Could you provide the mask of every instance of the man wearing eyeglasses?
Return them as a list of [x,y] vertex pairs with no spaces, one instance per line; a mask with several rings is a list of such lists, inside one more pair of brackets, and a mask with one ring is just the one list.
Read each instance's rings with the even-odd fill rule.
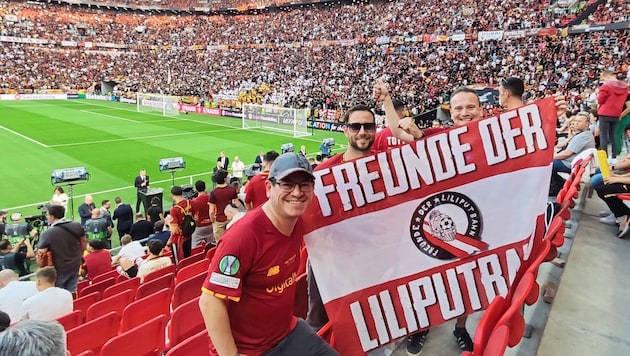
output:
[[300,249],[303,239],[302,215],[313,199],[314,177],[307,159],[301,155],[291,152],[279,156],[271,166],[266,183],[266,191],[269,198],[263,205],[250,211],[225,233],[210,264],[208,275],[204,283],[199,304],[212,344],[210,355],[247,355],[251,356],[310,355],[332,356],[338,354],[302,320],[298,320],[293,314],[294,301],[296,290],[297,271],[300,261]]

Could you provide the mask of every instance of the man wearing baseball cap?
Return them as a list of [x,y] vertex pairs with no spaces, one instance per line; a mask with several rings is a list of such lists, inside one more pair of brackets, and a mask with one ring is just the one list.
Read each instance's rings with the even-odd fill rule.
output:
[[266,355],[338,355],[335,351],[326,343],[302,320],[295,317],[293,312],[300,247],[303,239],[302,215],[313,199],[314,179],[310,165],[306,158],[294,153],[286,153],[279,156],[272,165],[265,185],[268,199],[263,205],[250,211],[224,234],[210,265],[208,275],[203,285],[200,306],[213,346],[210,351],[211,355],[236,355],[243,354],[251,356]]

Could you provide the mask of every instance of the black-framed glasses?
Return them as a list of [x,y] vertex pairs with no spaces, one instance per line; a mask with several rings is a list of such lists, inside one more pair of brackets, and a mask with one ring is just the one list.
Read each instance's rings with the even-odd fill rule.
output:
[[366,132],[369,131],[375,131],[376,127],[376,123],[350,123],[346,125],[350,131],[354,132],[358,132],[360,131],[362,127]]
[[294,187],[299,186],[300,191],[303,192],[309,192],[313,191],[314,187],[314,182],[312,181],[300,182],[296,182],[278,181],[272,180],[272,183],[279,186],[282,192],[291,192],[296,188]]

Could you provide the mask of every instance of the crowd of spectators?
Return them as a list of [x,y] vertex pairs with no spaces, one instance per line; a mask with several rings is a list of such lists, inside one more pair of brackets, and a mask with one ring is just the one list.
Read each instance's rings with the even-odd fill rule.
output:
[[[509,30],[554,27],[567,20],[566,14],[550,11],[549,4],[531,0],[513,1],[440,1],[418,2],[405,0],[351,5],[311,6],[288,11],[250,15],[168,15],[72,7],[65,5],[0,2],[0,35],[49,41],[43,44],[7,41],[0,50],[0,89],[86,89],[103,80],[118,83],[117,89],[122,92],[157,92],[179,95],[234,97],[246,91],[252,94],[241,99],[248,101],[257,100],[291,106],[347,107],[370,97],[371,85],[377,77],[383,76],[395,85],[394,91],[403,95],[402,99],[420,111],[432,108],[442,102],[453,87],[462,84],[496,84],[501,77],[514,76],[524,78],[532,97],[559,90],[568,91],[590,85],[602,69],[611,69],[626,77],[629,39],[626,31],[610,31],[560,37],[531,36],[495,41],[470,40],[441,42],[405,41],[383,45],[376,43],[375,38],[429,34],[445,35],[488,30]],[[599,8],[593,19],[615,21],[629,18],[630,5],[622,0],[611,0]],[[6,15],[14,15],[18,22],[9,22]],[[347,41],[331,45],[323,40]]]

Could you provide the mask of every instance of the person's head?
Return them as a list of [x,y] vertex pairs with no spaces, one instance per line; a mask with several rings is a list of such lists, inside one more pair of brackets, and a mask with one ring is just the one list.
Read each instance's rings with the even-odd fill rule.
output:
[[225,154],[223,150],[222,152],[221,150],[220,155],[221,158],[225,157]]
[[161,220],[159,220],[154,223],[154,229],[153,227],[154,232],[158,233],[163,231],[164,227],[164,222]]
[[160,198],[156,196],[155,196],[151,198],[151,205],[156,206],[158,206],[160,203]]
[[6,219],[8,212],[5,210],[0,210],[0,221],[5,223]]
[[272,150],[265,153],[264,157],[263,164],[265,167],[265,169],[269,169],[274,161],[276,160],[279,155],[279,153],[274,150]]
[[139,173],[139,175],[143,177],[146,176],[146,170],[143,168],[142,168]]
[[306,152],[306,148],[305,145],[301,145],[300,150],[302,152]]
[[21,222],[22,218],[22,214],[20,212],[16,212],[11,214],[11,219],[14,223],[18,223]]
[[7,328],[0,333],[0,355],[40,356],[42,355],[53,356],[67,356],[66,334],[61,324],[54,320],[49,321],[33,320],[23,320]]
[[102,200],[101,205],[103,207],[107,209],[109,209],[111,207],[111,203],[109,199],[104,199],[106,200]]
[[54,193],[57,194],[62,194],[64,193],[64,189],[62,187],[58,186],[54,188]]
[[450,99],[450,114],[455,126],[463,125],[481,119],[483,114],[480,102],[475,90],[467,87],[457,87],[452,93]]
[[573,129],[579,132],[585,131],[589,129],[590,125],[590,117],[588,112],[581,111],[576,114],[572,119],[570,124],[572,129]]
[[180,186],[173,186],[171,189],[171,195],[174,200],[179,200],[183,199],[182,194],[183,196],[183,188]]
[[7,328],[11,325],[11,321],[10,317],[6,312],[2,311],[0,311],[0,332],[4,331]]
[[617,80],[617,77],[613,71],[607,70],[603,70],[600,75],[600,79],[605,82],[607,82]]
[[12,249],[12,245],[9,239],[3,239],[1,240],[0,241],[0,251],[7,251]]
[[406,107],[405,103],[398,99],[392,99],[392,103],[396,112],[398,115],[398,117],[402,119],[405,115]]
[[93,197],[90,195],[86,195],[84,198],[84,200],[85,204],[89,205],[93,203]]
[[[344,121],[346,125],[344,128],[344,133],[348,140],[348,150],[354,155],[365,155],[369,153],[374,140],[376,131],[375,118],[373,113],[369,107],[362,104],[352,106],[344,115]],[[347,157],[351,159],[355,157]]]
[[122,199],[119,197],[115,197],[115,203],[116,205],[120,205],[122,203]]
[[235,162],[239,162],[240,161],[239,156],[234,156],[234,160]]
[[221,169],[217,171],[215,175],[215,180],[217,184],[225,184],[227,176],[228,176],[228,171],[224,170],[225,169]]
[[432,128],[441,128],[442,126],[442,124],[440,120],[435,119],[435,120],[432,121]]
[[94,208],[96,209],[92,209],[91,214],[92,219],[96,219],[100,218],[101,214],[100,209],[98,208]]
[[268,199],[267,203],[275,216],[281,219],[296,219],[303,214],[313,198],[314,178],[311,167],[306,158],[299,154],[290,152],[280,155],[274,162],[271,167],[266,183],[266,188]]
[[151,239],[147,245],[148,249],[148,250],[152,255],[159,256],[163,248],[163,242],[158,239]]
[[137,212],[135,215],[136,220],[144,220],[145,218],[144,214],[141,212]]
[[203,180],[199,180],[195,182],[195,189],[196,191],[202,193],[200,192],[205,192],[206,188],[206,185],[204,181]]
[[99,239],[93,239],[88,242],[88,251],[90,252],[94,251],[103,250],[107,248],[105,242]]
[[504,108],[510,110],[517,107],[524,105],[522,98],[525,91],[524,84],[522,80],[516,77],[510,77],[506,78],[501,78],[498,89],[499,93],[499,104]]
[[13,270],[9,269],[5,269],[0,271],[0,288],[4,288],[7,284],[13,281],[17,281],[19,277]]
[[57,277],[57,273],[55,268],[51,266],[45,267],[38,269],[35,275],[36,277],[36,286],[39,291],[42,291],[48,288],[54,287]]
[[51,222],[62,219],[65,215],[65,209],[63,206],[59,205],[49,205],[48,208],[47,217],[48,215],[48,221]]
[[120,241],[122,246],[129,244],[132,240],[131,236],[128,234],[124,234],[121,238],[121,240]]

